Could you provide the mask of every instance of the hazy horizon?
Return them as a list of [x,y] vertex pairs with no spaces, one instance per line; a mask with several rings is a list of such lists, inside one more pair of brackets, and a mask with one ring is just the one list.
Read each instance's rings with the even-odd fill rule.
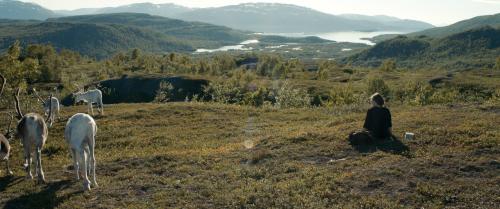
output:
[[93,0],[22,0],[22,1],[35,3],[52,10],[71,10],[85,8],[90,8],[113,7],[136,3],[141,3],[148,2],[157,4],[164,3],[172,3],[188,7],[204,8],[209,7],[216,7],[246,3],[256,3],[254,2],[292,4],[306,7],[334,15],[345,14],[380,15],[385,15],[392,16],[404,19],[413,19],[427,22],[437,26],[442,26],[451,24],[459,21],[477,16],[494,14],[500,12],[500,0],[445,0],[438,2],[430,0],[423,0],[419,1],[409,0],[382,0],[377,2],[370,0],[334,0],[330,1],[316,0],[307,1],[307,2],[296,0],[262,0],[258,1],[236,0],[187,1],[175,0],[111,0],[107,1]]

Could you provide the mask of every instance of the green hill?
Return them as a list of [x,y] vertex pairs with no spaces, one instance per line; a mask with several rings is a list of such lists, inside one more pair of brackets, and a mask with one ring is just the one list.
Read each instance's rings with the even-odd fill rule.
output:
[[0,50],[4,50],[16,40],[20,40],[23,44],[40,43],[50,43],[59,49],[64,48],[74,50],[91,57],[102,58],[110,56],[117,52],[137,48],[147,52],[193,52],[196,48],[209,47],[220,47],[226,45],[239,43],[248,38],[245,32],[231,29],[226,27],[194,22],[189,22],[144,14],[126,13],[109,14],[78,16],[49,19],[45,21],[24,20],[0,20]]
[[181,40],[153,31],[140,28],[115,24],[66,23],[60,22],[17,22],[5,23],[0,24],[0,49],[6,49],[16,40],[20,40],[24,45],[36,43],[39,44],[50,44],[59,49],[64,48],[80,52],[81,54],[100,59],[106,57],[110,56],[117,52],[129,50],[133,48],[138,48],[150,52],[189,51],[195,50],[191,45]]
[[345,62],[351,62],[356,65],[371,66],[377,66],[387,59],[394,59],[398,65],[406,67],[420,67],[425,66],[429,67],[436,66],[445,66],[462,69],[466,68],[477,67],[492,66],[495,60],[500,53],[500,30],[487,26],[455,34],[442,38],[433,38],[426,36],[411,37],[401,36],[385,41],[379,43],[373,47],[346,59]]
[[448,26],[442,27],[433,28],[418,32],[410,34],[412,36],[417,36],[424,35],[432,37],[438,37],[436,38],[448,36],[454,34],[463,32],[477,28],[486,26],[495,27],[500,27],[500,13],[493,15],[480,16],[469,19],[462,21],[456,23]]
[[246,39],[248,33],[221,26],[214,25],[198,22],[189,22],[180,20],[145,14],[131,13],[117,13],[113,14],[107,14],[89,15],[66,17],[62,18],[50,19],[47,21],[58,22],[70,22],[83,23],[106,24],[117,24],[138,27],[147,29],[157,31],[166,35],[173,36],[177,38],[187,40],[198,47],[219,47],[225,45],[238,43]]

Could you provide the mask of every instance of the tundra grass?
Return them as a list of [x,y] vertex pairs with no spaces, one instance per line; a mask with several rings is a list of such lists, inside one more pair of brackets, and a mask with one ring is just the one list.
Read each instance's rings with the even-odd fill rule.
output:
[[105,116],[97,116],[98,133],[96,141],[97,177],[99,187],[89,192],[82,192],[82,181],[76,181],[70,168],[71,160],[63,135],[65,122],[73,113],[86,111],[86,106],[64,107],[60,119],[50,130],[48,141],[44,148],[42,162],[48,183],[40,185],[26,179],[22,166],[22,149],[18,140],[13,141],[13,155],[11,161],[15,176],[5,176],[4,166],[0,166],[0,207],[7,208],[422,208],[500,208],[500,106],[484,109],[471,105],[411,107],[403,106],[391,107],[396,135],[400,136],[406,131],[417,133],[413,141],[402,140],[383,142],[372,146],[352,147],[346,139],[347,135],[361,127],[365,113],[362,109],[337,108],[297,109],[283,110],[203,103],[169,103],[165,104],[123,104],[105,106]]

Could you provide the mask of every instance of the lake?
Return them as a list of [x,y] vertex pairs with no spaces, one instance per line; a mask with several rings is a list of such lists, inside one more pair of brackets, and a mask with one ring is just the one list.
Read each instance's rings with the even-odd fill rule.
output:
[[[383,31],[369,32],[349,31],[346,32],[341,32],[319,33],[263,33],[265,34],[259,33],[261,35],[277,35],[287,37],[299,37],[316,36],[328,40],[339,42],[343,42],[360,43],[370,45],[376,45],[369,40],[364,40],[367,38],[372,38],[379,35],[390,34],[404,34],[403,32],[393,31]],[[248,40],[236,45],[225,46],[215,49],[197,49],[195,53],[210,53],[215,52],[236,50],[245,51],[253,50],[253,48],[247,45],[259,43],[259,40]],[[264,48],[280,48],[288,45],[280,45],[278,46],[269,46]],[[349,51],[352,49],[342,49],[342,51]]]
[[259,41],[257,40],[246,40],[237,45],[233,45],[225,46],[215,49],[197,49],[195,53],[209,53],[223,51],[238,50],[247,51],[245,50],[250,50],[254,49],[251,47],[247,47],[246,45],[259,43]]
[[360,43],[370,45],[374,45],[376,44],[368,40],[364,40],[364,39],[386,34],[404,34],[404,32],[392,31],[380,31],[370,32],[350,31],[340,32],[318,33],[266,33],[263,35],[276,35],[288,37],[298,37],[315,36],[319,37],[323,39],[330,40],[338,42],[343,42]]

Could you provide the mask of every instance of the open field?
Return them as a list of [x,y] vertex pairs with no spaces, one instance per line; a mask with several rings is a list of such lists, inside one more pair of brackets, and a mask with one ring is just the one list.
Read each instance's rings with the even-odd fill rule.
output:
[[327,108],[293,109],[285,110],[205,103],[169,103],[165,104],[123,104],[106,106],[106,116],[96,118],[99,130],[96,142],[97,180],[101,187],[86,193],[82,193],[82,182],[77,182],[68,167],[72,163],[63,135],[65,120],[74,113],[85,111],[85,106],[63,107],[61,120],[51,129],[42,160],[48,185],[36,185],[34,181],[25,180],[22,165],[22,150],[17,139],[14,143],[14,149],[11,163],[16,174],[12,177],[5,176],[4,166],[0,166],[0,207],[7,208],[235,208],[420,208],[498,208],[500,204],[500,127],[500,106],[485,108],[473,105],[457,105],[416,107],[410,106],[392,106],[394,131],[399,137],[406,131],[416,132],[417,137],[414,141],[387,142],[369,147],[353,147],[345,140],[348,133],[362,127],[365,109]]

